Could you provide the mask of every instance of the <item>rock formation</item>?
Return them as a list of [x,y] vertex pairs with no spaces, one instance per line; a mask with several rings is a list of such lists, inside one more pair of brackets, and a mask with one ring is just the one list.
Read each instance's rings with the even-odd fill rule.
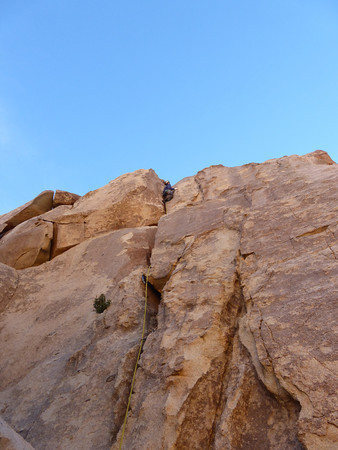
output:
[[0,417],[0,450],[33,450],[33,447],[18,434]]
[[46,190],[48,191],[44,191],[35,198],[22,206],[17,208],[9,213],[0,216],[0,233],[7,231],[13,228],[23,222],[31,218],[48,211],[52,208],[54,191]]
[[54,195],[53,202],[53,208],[55,208],[62,205],[73,205],[80,197],[79,195],[65,191],[60,190],[56,190]]
[[[153,170],[139,170],[131,174],[126,174],[117,178],[104,187],[88,193],[70,205],[64,201],[64,205],[58,206],[51,210],[52,204],[53,191],[47,191],[50,195],[49,209],[38,210],[36,204],[45,193],[40,194],[36,199],[13,212],[0,217],[0,227],[2,218],[5,227],[11,223],[11,228],[15,227],[13,218],[9,221],[15,211],[24,209],[26,221],[4,235],[0,241],[0,261],[14,268],[21,269],[41,264],[47,261],[89,238],[104,232],[122,228],[143,226],[156,224],[163,213],[161,194],[162,183]],[[62,191],[56,191],[55,197],[57,201],[53,205],[59,205],[63,198],[68,198],[75,195]],[[34,206],[33,212],[29,209],[30,215],[26,212],[32,202]],[[18,222],[16,213],[16,224],[23,222]],[[63,197],[58,193],[63,192]],[[32,217],[35,219],[26,220]]]
[[[151,263],[150,280],[155,289],[149,288],[145,341],[137,372],[123,444],[124,449],[335,449],[338,440],[334,413],[337,402],[334,351],[334,305],[337,274],[336,213],[337,166],[325,152],[317,151],[304,156],[293,156],[237,167],[212,166],[177,183],[175,195],[164,214],[161,196],[163,184],[152,170],[140,170],[123,176],[67,205],[30,216],[10,227],[0,241],[0,393],[0,413],[9,425],[36,449],[118,449],[131,381],[141,336],[146,291],[140,277]],[[95,313],[92,302],[101,294],[112,302],[102,314]]]

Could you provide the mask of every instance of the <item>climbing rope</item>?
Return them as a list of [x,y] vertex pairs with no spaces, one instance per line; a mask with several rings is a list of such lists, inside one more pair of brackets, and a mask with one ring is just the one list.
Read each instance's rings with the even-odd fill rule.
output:
[[130,404],[135,379],[136,375],[137,368],[143,345],[144,341],[144,339],[146,320],[147,302],[148,280],[150,268],[150,266],[149,265],[147,272],[145,286],[145,303],[144,310],[143,323],[142,334],[138,353],[136,363],[134,369],[132,381],[128,400],[127,407],[125,415],[124,420],[121,437],[119,446],[119,450],[121,450],[124,437],[125,428],[126,426],[127,420]]

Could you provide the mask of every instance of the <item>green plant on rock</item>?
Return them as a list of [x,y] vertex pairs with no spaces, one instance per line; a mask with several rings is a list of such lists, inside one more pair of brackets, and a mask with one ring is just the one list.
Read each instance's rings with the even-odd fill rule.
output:
[[98,314],[102,313],[110,306],[111,302],[111,300],[106,300],[106,298],[104,294],[101,294],[99,297],[95,298],[95,300],[93,305],[95,309]]

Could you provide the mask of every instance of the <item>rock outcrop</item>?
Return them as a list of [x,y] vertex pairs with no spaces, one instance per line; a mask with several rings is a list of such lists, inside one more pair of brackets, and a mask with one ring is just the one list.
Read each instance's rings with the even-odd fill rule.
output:
[[10,232],[5,235],[0,242],[0,262],[4,263],[14,268],[19,269],[38,265],[49,260],[50,254],[51,241],[53,237],[53,224],[49,222],[46,222],[38,218],[34,218],[20,224]]
[[46,190],[41,193],[36,197],[34,199],[19,207],[9,213],[0,216],[0,233],[7,231],[15,227],[25,221],[31,218],[39,215],[48,211],[52,208],[54,191]]
[[[31,202],[6,215],[0,217],[4,222],[4,227],[8,226],[12,228],[18,224],[18,217],[25,221],[15,228],[7,232],[0,240],[0,261],[14,268],[21,269],[41,264],[51,259],[85,240],[106,232],[123,228],[138,226],[156,225],[159,219],[164,212],[161,195],[162,189],[162,183],[153,170],[139,170],[133,173],[126,174],[112,181],[108,185],[89,193],[75,201],[74,194],[57,191],[54,198],[54,209],[50,211],[52,204],[53,191],[48,191],[39,196]],[[49,198],[48,209],[41,208],[41,199],[45,199],[48,192]],[[73,196],[73,205],[66,201],[69,196]],[[62,206],[55,206],[63,202]],[[28,220],[33,215],[34,219]]]
[[73,205],[80,197],[79,195],[65,191],[60,190],[56,190],[54,195],[53,202],[53,208],[55,208],[62,205]]
[[[145,341],[138,368],[122,449],[335,449],[338,441],[334,412],[337,402],[336,363],[334,356],[334,305],[337,275],[336,212],[337,166],[325,152],[318,151],[304,156],[293,156],[237,167],[212,166],[177,183],[174,199],[168,203],[166,216],[161,201],[162,183],[153,171],[142,170],[122,176],[100,189],[82,197],[72,205],[64,205],[25,221],[2,237],[8,258],[0,267],[0,366],[0,412],[9,425],[36,449],[118,449],[122,433],[122,426],[142,329],[145,289],[140,278],[151,262]],[[93,310],[93,300],[103,293],[112,303],[101,315]]]
[[105,232],[130,227],[156,225],[163,212],[163,208],[161,196],[162,188],[162,183],[153,170],[138,170],[138,171],[120,176],[102,188],[89,192],[74,203],[73,207],[55,221],[55,234],[52,253],[53,257],[58,255],[81,242],[89,238]]
[[[0,399],[4,418],[35,448],[91,448],[96,449],[107,448],[114,423],[112,396],[120,365],[127,354],[132,354],[140,336],[144,289],[140,282],[141,276],[147,265],[157,227],[140,227],[121,230],[88,240],[51,261],[37,267],[24,270],[16,273],[18,280],[13,277],[14,291],[1,318],[1,342],[6,344],[1,347],[0,377]],[[93,300],[103,292],[112,304],[103,315],[94,311]],[[132,370],[134,357],[124,363],[124,370]],[[0,264],[1,269],[6,272],[6,266]]]

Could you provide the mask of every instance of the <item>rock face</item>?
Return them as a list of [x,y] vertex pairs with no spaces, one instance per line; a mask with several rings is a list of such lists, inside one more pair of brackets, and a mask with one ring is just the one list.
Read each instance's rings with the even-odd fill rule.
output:
[[53,202],[53,208],[55,208],[62,205],[73,205],[80,197],[79,195],[65,191],[60,190],[56,190],[54,195]]
[[0,241],[0,262],[4,263],[17,269],[20,269],[37,265],[49,260],[51,243],[53,236],[53,227],[52,223],[44,221],[40,219],[33,218],[19,225],[4,236]]
[[139,170],[135,172],[123,175],[112,181],[107,185],[95,191],[90,192],[79,199],[72,208],[55,221],[55,234],[52,252],[53,257],[58,255],[81,242],[89,238],[105,232],[130,227],[156,225],[163,212],[163,208],[161,195],[163,184],[153,170]]
[[[38,265],[51,259],[85,240],[106,232],[123,228],[138,226],[156,225],[160,217],[164,213],[161,194],[164,186],[153,170],[139,170],[133,173],[126,174],[112,181],[107,185],[80,198],[74,203],[76,195],[61,191],[56,191],[54,199],[54,209],[45,213],[43,209],[38,210],[37,205],[41,206],[42,199],[46,197],[45,193],[17,210],[0,217],[4,222],[4,227],[8,226],[12,227],[16,226],[20,218],[26,217],[25,222],[5,234],[0,241],[0,262],[4,263],[18,269],[26,268]],[[51,201],[54,191],[47,191],[49,196],[49,210],[52,205]],[[32,215],[34,210],[34,219],[28,220]],[[74,204],[66,201],[71,198]],[[64,206],[55,206],[62,202]]]
[[[325,152],[318,151],[304,156],[292,156],[239,167],[213,166],[177,183],[174,199],[167,204],[167,214],[163,215],[161,200],[162,183],[153,171],[140,171],[125,175],[76,201],[73,206],[62,206],[21,224],[2,238],[8,255],[16,255],[0,266],[0,341],[5,344],[0,346],[0,411],[5,420],[36,449],[119,449],[129,391],[141,335],[145,292],[141,277],[151,262],[145,342],[138,367],[122,449],[335,449],[337,444],[335,412],[337,386],[335,376],[333,313],[337,275],[336,212],[337,166]],[[46,246],[43,242],[40,221],[53,229],[49,243],[49,261],[36,260],[28,249],[29,235],[39,256]],[[103,293],[112,303],[101,315],[93,310],[93,299]],[[24,270],[14,270],[24,258],[30,259]]]
[[27,442],[18,434],[0,417],[0,449],[5,450],[33,450],[33,447]]
[[[107,448],[114,423],[112,395],[120,391],[119,370],[131,371],[134,358],[123,360],[129,355],[133,356],[140,332],[144,291],[140,276],[146,268],[157,227],[142,227],[121,230],[88,240],[57,258],[43,265],[18,272],[15,290],[1,318],[1,341],[8,344],[1,347],[1,391],[0,398],[4,416],[19,433],[37,449],[56,448]],[[93,300],[103,292],[113,303],[103,314],[97,314],[93,308]],[[124,315],[121,314],[121,306],[125,302]],[[16,355],[13,361],[13,349]]]
[[53,191],[48,190],[44,191],[32,200],[10,212],[1,216],[0,217],[0,233],[11,229],[15,227],[21,223],[31,218],[48,211],[52,209],[53,201]]

